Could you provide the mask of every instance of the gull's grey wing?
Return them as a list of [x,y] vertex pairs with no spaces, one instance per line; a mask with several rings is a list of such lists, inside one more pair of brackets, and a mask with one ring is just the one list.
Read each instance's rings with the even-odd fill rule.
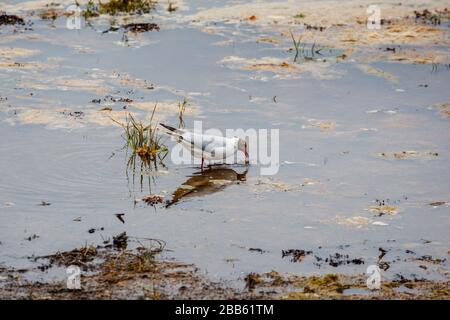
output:
[[227,141],[222,137],[215,136],[209,135],[202,135],[188,132],[184,134],[183,133],[182,137],[185,142],[189,143],[192,147],[200,152],[206,152],[211,153],[215,148],[225,147]]

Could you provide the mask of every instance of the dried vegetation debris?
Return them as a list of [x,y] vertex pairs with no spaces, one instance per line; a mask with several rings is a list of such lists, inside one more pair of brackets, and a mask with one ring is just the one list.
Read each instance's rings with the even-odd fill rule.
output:
[[437,108],[442,116],[446,118],[450,118],[450,102],[447,102],[443,103],[437,104],[432,107]]
[[107,15],[130,14],[143,14],[150,13],[155,7],[157,1],[151,0],[120,0],[98,1],[90,0],[87,4],[85,10],[83,10],[83,14],[86,18],[95,17],[103,14]]
[[[439,26],[439,17],[448,20],[448,10],[444,1],[435,2],[432,6],[419,12],[412,9],[426,5],[422,1],[417,0],[407,6],[398,4],[394,1],[387,1],[380,5],[383,15],[380,29],[372,30],[367,29],[367,14],[357,2],[343,1],[338,8],[328,3],[309,1],[300,3],[294,1],[282,2],[272,2],[264,1],[223,6],[202,10],[191,16],[189,20],[203,26],[202,30],[219,23],[240,25],[248,23],[260,29],[262,33],[270,35],[254,39],[258,42],[265,42],[277,46],[283,46],[292,39],[292,32],[301,33],[298,43],[312,47],[337,50],[343,53],[332,58],[321,56],[320,52],[314,57],[304,57],[311,61],[345,61],[352,55],[352,61],[363,63],[378,61],[386,61],[406,63],[437,64],[449,65],[450,55],[439,47],[450,43],[447,30]],[[275,73],[304,72],[305,64],[295,64],[299,52],[294,39],[294,47],[298,50],[294,62],[263,59],[246,59],[238,57],[228,57],[224,60],[234,59],[233,63],[240,63],[242,69],[261,71],[269,71]],[[395,83],[395,76],[381,72],[374,72],[368,71]],[[396,50],[379,51],[387,45],[397,46]],[[232,36],[234,29],[229,30],[222,28],[216,31],[226,35],[228,30]],[[282,34],[281,38],[270,37],[275,33]],[[416,46],[425,46],[426,50],[416,50]],[[328,70],[335,69],[326,64]],[[299,12],[294,16],[292,12]]]
[[1,46],[0,49],[0,57],[3,59],[8,59],[23,58],[28,57],[39,54],[41,52],[38,50],[19,47]]
[[127,24],[122,27],[125,29],[125,30],[137,33],[142,32],[147,32],[155,30],[158,31],[160,30],[160,26],[155,23],[130,23],[132,24]]
[[[82,248],[41,257],[32,258],[37,261],[46,261],[36,269],[44,272],[55,265],[62,266],[76,265],[89,272],[82,275],[81,281],[82,285],[82,290],[67,290],[65,281],[47,283],[27,281],[17,274],[27,271],[0,268],[0,274],[6,274],[0,295],[1,299],[135,299],[202,298],[206,297],[215,298],[240,298],[244,296],[251,296],[246,292],[239,292],[221,284],[209,281],[199,274],[195,266],[173,261],[161,261],[155,256],[163,250],[159,241],[153,248],[140,246],[133,250],[115,246],[87,246]],[[120,234],[118,238],[125,239]]]
[[311,255],[312,253],[312,251],[308,250],[308,251],[301,249],[289,249],[287,250],[282,250],[282,258],[286,257],[290,257],[290,261],[293,262],[301,262],[307,255]]
[[359,227],[364,225],[368,225],[372,223],[372,220],[366,217],[360,216],[349,217],[339,216],[339,215],[330,221],[333,223],[335,223],[339,225],[353,226],[357,226]]
[[298,187],[279,180],[275,180],[271,178],[260,177],[252,184],[253,188],[256,193],[273,191],[280,191],[285,192],[299,190],[299,188]]
[[358,67],[361,71],[369,75],[377,76],[378,77],[383,78],[393,83],[398,83],[398,79],[392,74],[388,72],[382,70],[369,65],[360,64]]
[[329,80],[338,78],[343,75],[343,71],[339,71],[334,69],[330,69],[332,64],[330,61],[321,59],[317,60],[316,63],[310,63],[300,64],[291,62],[286,59],[282,59],[275,57],[247,58],[236,56],[228,56],[217,62],[220,64],[231,69],[238,69],[246,71],[252,71],[260,73],[264,72],[274,74],[274,79],[289,79],[296,78],[301,74],[307,74],[317,79],[324,80]]
[[157,195],[151,194],[153,195],[148,195],[142,198],[141,200],[146,203],[153,206],[157,204],[159,204],[163,203],[165,198],[164,195]]
[[378,205],[369,207],[367,210],[372,213],[373,213],[377,216],[390,215],[396,215],[399,211],[399,210],[396,206],[385,204],[381,205]]
[[81,248],[76,248],[70,251],[59,251],[54,254],[45,256],[33,257],[32,256],[32,260],[36,261],[43,260],[48,260],[48,266],[52,266],[54,265],[67,267],[71,265],[75,265],[87,270],[93,268],[88,264],[92,262],[97,258],[99,254],[98,248],[93,246],[86,246]]
[[9,15],[4,12],[0,12],[0,26],[5,25],[25,25],[25,20],[22,18],[16,15]]
[[447,7],[443,9],[430,9],[432,10],[427,9],[423,9],[422,11],[418,10],[414,10],[415,18],[416,22],[419,22],[427,24],[436,25],[441,25],[441,21],[448,22],[450,19],[450,11]]
[[439,152],[429,151],[420,151],[408,150],[410,151],[389,152],[383,152],[378,154],[378,157],[379,156],[386,159],[394,159],[398,160],[413,159],[418,158],[427,159],[431,159],[435,158],[439,156]]
[[[297,262],[302,262],[307,259],[313,261],[314,266],[320,268],[326,265],[328,265],[335,268],[344,265],[357,265],[364,264],[365,260],[361,257],[352,257],[348,254],[340,252],[336,252],[331,254],[321,252],[323,247],[319,247],[317,250],[293,249],[281,250],[281,257],[283,258],[287,257],[290,258],[290,262],[296,263]],[[350,246],[351,245],[345,245],[337,247],[342,250]]]
[[54,2],[46,3],[44,7],[37,10],[37,13],[40,18],[44,20],[51,20],[53,21],[60,17],[69,17],[75,15],[75,11],[71,11],[66,9],[63,4]]
[[[157,239],[136,238],[138,245],[135,249],[127,249],[129,242],[134,238],[122,233],[113,238],[113,243],[107,239],[103,245],[95,246],[91,245],[51,255],[38,257],[29,257],[34,261],[43,263],[36,268],[43,272],[55,266],[65,267],[76,264],[86,271],[81,278],[82,290],[67,290],[65,281],[48,283],[28,281],[23,278],[23,274],[30,270],[17,270],[0,266],[2,285],[0,298],[5,299],[190,299],[206,298],[217,299],[404,299],[416,298],[427,299],[448,299],[450,295],[448,288],[449,281],[428,280],[411,276],[396,275],[391,279],[383,279],[380,290],[368,290],[366,284],[367,276],[363,274],[359,275],[349,275],[329,273],[307,276],[295,274],[282,274],[274,270],[266,273],[252,272],[239,279],[245,283],[245,289],[229,288],[225,282],[213,282],[201,275],[195,266],[174,261],[161,260],[160,255],[164,250],[165,242]],[[347,254],[338,252],[321,256],[311,250],[289,249],[281,252],[283,257],[289,257],[294,262],[302,262],[307,256],[315,262],[316,266],[328,265],[334,267],[352,264],[356,265],[365,264],[363,258],[351,257]],[[408,260],[420,263],[425,267],[431,265],[442,265],[447,258],[436,258],[429,255],[418,256],[410,250],[405,251],[409,253]],[[385,270],[389,269],[391,263],[382,261],[389,250],[379,248],[378,265]],[[406,294],[402,287],[415,289],[414,293]],[[341,245],[340,249],[347,249],[350,245]]]
[[302,128],[316,128],[321,130],[325,132],[332,131],[335,129],[336,125],[337,124],[333,121],[329,120],[309,119],[307,120],[309,124],[310,125],[302,125]]
[[436,201],[429,203],[429,205],[436,208],[436,207],[443,206],[445,205],[446,207],[449,203],[446,201]]
[[108,29],[104,31],[103,32],[103,33],[116,32],[120,29],[124,30],[125,32],[138,33],[154,31],[160,31],[160,27],[158,24],[151,22],[152,23],[142,22],[137,22],[133,23],[124,23],[120,25],[113,25]]
[[[380,290],[372,290],[368,289],[366,284],[367,276],[363,275],[352,276],[341,274],[328,274],[313,276],[304,276],[288,274],[282,274],[275,271],[264,273],[251,273],[245,277],[247,289],[253,292],[258,292],[263,295],[274,291],[276,292],[275,299],[299,300],[338,299],[411,299],[412,297],[420,299],[448,299],[450,295],[448,288],[449,281],[433,281],[429,280],[400,278],[392,280],[386,280],[382,281]],[[406,286],[415,289],[415,293],[408,293],[398,289]]]

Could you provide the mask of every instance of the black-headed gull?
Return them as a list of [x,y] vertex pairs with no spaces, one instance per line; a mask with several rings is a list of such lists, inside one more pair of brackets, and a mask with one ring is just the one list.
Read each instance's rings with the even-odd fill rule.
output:
[[245,164],[249,164],[249,158],[247,142],[241,138],[235,137],[230,138],[219,136],[195,133],[189,131],[184,129],[177,129],[167,125],[160,123],[165,133],[175,138],[184,147],[189,150],[194,157],[201,158],[201,170],[203,170],[204,160],[215,161],[224,161],[228,158],[235,155],[238,151],[242,151],[245,156]]

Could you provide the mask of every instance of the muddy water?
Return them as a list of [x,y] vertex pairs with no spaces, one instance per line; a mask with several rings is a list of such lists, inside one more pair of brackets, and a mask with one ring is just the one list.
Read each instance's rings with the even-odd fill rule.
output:
[[[250,272],[278,271],[303,274],[326,273],[364,273],[368,265],[378,263],[381,248],[388,251],[382,259],[390,264],[383,276],[392,279],[402,276],[415,278],[448,279],[450,160],[449,120],[434,105],[450,101],[448,87],[450,72],[445,64],[419,64],[379,61],[364,62],[355,58],[337,60],[344,48],[324,48],[320,56],[292,63],[291,41],[274,27],[218,21],[204,25],[195,24],[188,19],[203,8],[222,5],[218,3],[188,1],[172,16],[160,8],[153,17],[162,30],[138,34],[126,34],[122,31],[102,33],[109,28],[108,19],[99,19],[79,30],[67,30],[64,16],[53,22],[22,12],[33,28],[14,33],[11,28],[1,27],[2,62],[21,62],[22,66],[0,65],[0,263],[22,269],[36,266],[27,258],[90,244],[98,244],[124,231],[130,236],[166,240],[167,257],[195,264],[211,278],[234,282]],[[186,127],[192,126],[194,120],[202,120],[204,128],[278,128],[280,132],[280,171],[273,177],[260,176],[260,166],[229,166],[201,174],[196,166],[176,166],[168,159],[158,171],[127,168],[128,155],[122,148],[121,130],[108,117],[121,118],[129,111],[141,118],[148,116],[155,100],[162,106],[158,118],[176,125],[177,117],[172,106],[185,97],[191,102],[185,117]],[[157,205],[153,207],[137,200],[151,193],[164,195],[168,200],[177,189],[180,196],[171,206]],[[281,251],[299,249],[313,252],[297,263]],[[47,274],[31,273],[30,277],[64,278],[64,270]],[[349,257],[336,267],[328,260],[337,253]],[[184,185],[195,186],[196,192],[186,195],[178,189]],[[287,61],[294,67],[285,70],[272,61]],[[266,61],[276,70],[260,70],[258,63]],[[255,41],[261,37],[278,39],[279,44]],[[115,213],[124,213],[125,224],[116,218]],[[448,46],[438,45],[435,50],[448,52]],[[363,265],[346,261],[362,258]],[[448,29],[444,24],[441,29],[448,39]],[[10,1],[19,10],[22,2]],[[442,262],[426,261],[426,255]],[[420,51],[425,47],[407,45]],[[110,106],[113,111],[98,111]]]

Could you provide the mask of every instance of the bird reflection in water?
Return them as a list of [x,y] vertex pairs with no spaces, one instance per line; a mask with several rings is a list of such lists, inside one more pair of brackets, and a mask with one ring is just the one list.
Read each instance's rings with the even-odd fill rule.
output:
[[220,167],[216,168],[210,167],[210,169],[195,173],[178,188],[172,195],[172,199],[166,203],[166,208],[178,202],[183,198],[187,198],[200,197],[218,192],[223,190],[229,185],[238,183],[242,181],[246,181],[246,176],[248,171],[247,167],[243,173],[239,173],[230,168],[224,167]]

